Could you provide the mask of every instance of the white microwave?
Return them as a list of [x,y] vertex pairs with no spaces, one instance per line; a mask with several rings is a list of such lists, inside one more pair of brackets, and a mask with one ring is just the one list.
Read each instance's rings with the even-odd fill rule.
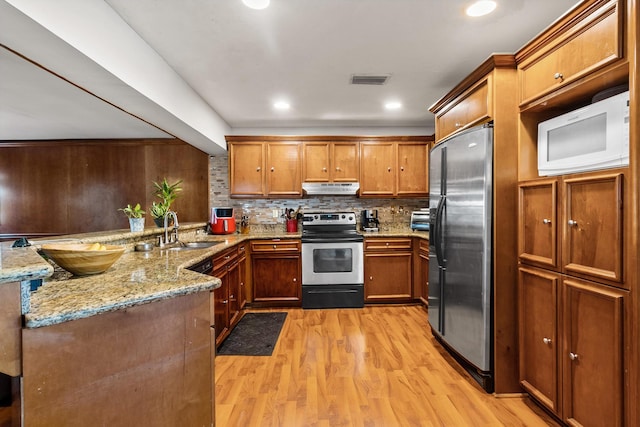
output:
[[560,175],[609,168],[628,166],[629,162],[629,92],[626,91],[587,106],[540,123],[538,127],[538,172],[540,176]]

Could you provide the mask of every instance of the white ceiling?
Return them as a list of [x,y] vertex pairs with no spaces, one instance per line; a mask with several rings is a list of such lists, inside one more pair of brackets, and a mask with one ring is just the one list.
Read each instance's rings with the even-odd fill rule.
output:
[[[493,53],[513,53],[573,6],[577,0],[498,0],[498,8],[492,15],[471,19],[463,14],[470,0],[272,0],[269,8],[260,11],[248,9],[238,0],[66,0],[67,4],[87,1],[112,8],[166,63],[228,126],[227,133],[367,133],[433,133],[433,118],[428,108]],[[0,139],[167,137],[180,134],[156,112],[145,117],[145,108],[136,105],[135,115],[153,123],[157,128],[141,121],[90,94],[102,91],[83,70],[82,90],[39,68],[6,49],[0,50]],[[12,19],[12,34],[0,32],[1,43],[41,65],[38,46],[17,43],[21,27]],[[361,74],[391,74],[388,84],[380,86],[355,86],[349,84],[350,75]],[[34,7],[49,0],[0,0],[19,8],[21,3]],[[285,98],[292,105],[289,111],[274,111],[272,102]],[[386,112],[382,104],[391,100],[402,102],[403,108]],[[88,58],[76,50],[77,63],[84,64]],[[144,98],[150,110],[158,110],[158,103]],[[65,58],[65,69],[69,69],[75,60],[73,55]],[[127,111],[131,109],[101,95],[105,99]],[[30,24],[24,26],[25,35],[33,31]],[[98,28],[106,23],[89,22]],[[79,22],[87,17],[77,16]]]

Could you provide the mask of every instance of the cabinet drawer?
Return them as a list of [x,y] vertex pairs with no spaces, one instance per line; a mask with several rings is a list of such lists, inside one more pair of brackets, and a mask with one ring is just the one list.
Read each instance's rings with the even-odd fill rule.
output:
[[411,250],[411,238],[366,238],[364,242],[364,251],[376,251],[399,250]]
[[301,244],[299,240],[286,240],[274,239],[270,240],[251,242],[251,252],[296,252],[300,251],[300,246]]
[[521,90],[521,105],[528,103],[552,91],[575,81],[606,65],[613,63],[623,57],[623,47],[621,15],[617,1],[610,1],[584,18],[554,43],[537,55],[519,65]]
[[218,270],[226,266],[232,262],[237,259],[237,250],[234,248],[229,248],[219,254],[216,254],[213,259],[214,270]]
[[429,252],[429,241],[424,239],[420,239],[419,242],[419,251],[428,254]]
[[487,76],[454,101],[449,106],[444,108],[442,113],[436,117],[436,140],[439,141],[455,132],[472,126],[490,117],[491,113],[490,102],[491,97],[490,90],[490,86],[491,76]]

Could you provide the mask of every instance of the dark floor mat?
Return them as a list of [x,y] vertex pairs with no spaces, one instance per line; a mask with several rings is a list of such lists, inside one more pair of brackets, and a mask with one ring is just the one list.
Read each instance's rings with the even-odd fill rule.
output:
[[269,312],[265,313],[246,313],[233,330],[229,336],[222,344],[218,350],[217,354],[224,355],[271,356],[287,314],[286,312]]

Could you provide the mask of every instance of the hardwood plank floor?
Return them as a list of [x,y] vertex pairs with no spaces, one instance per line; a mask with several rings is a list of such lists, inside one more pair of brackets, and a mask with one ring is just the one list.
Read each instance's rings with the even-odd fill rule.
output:
[[217,356],[215,360],[216,426],[451,426],[558,426],[553,420],[527,398],[521,397],[497,398],[484,392],[434,339],[429,329],[426,311],[420,306],[369,306],[362,309],[304,310],[300,309],[279,309],[273,311],[287,311],[288,315],[272,356]]

